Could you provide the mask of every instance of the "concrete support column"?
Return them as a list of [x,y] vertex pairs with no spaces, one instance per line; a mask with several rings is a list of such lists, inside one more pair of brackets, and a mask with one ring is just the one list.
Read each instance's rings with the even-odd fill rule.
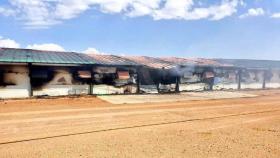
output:
[[93,95],[93,88],[94,76],[93,67],[90,68],[91,77],[89,85],[89,95]]
[[140,68],[139,67],[136,69],[137,73],[137,80],[136,78],[137,86],[137,94],[140,94],[140,87],[141,81],[140,72]]
[[209,78],[208,80],[209,84],[209,90],[212,91],[213,91],[214,83],[216,74],[213,70],[211,71],[214,75],[214,77],[213,78]]
[[176,83],[175,92],[178,93],[180,92],[179,86],[180,78],[178,74],[176,77]]
[[214,82],[214,78],[211,78],[210,80],[209,87],[210,89],[208,90],[213,91]]
[[29,97],[32,97],[33,96],[33,92],[32,81],[32,64],[30,63],[28,63],[29,77],[29,82],[30,80],[29,85]]
[[263,75],[263,81],[262,88],[265,89],[266,87],[266,80],[267,74],[267,70],[264,70]]
[[161,84],[157,81],[156,85],[158,93],[160,93],[159,84]]
[[241,90],[241,84],[242,74],[242,70],[238,70],[238,90]]

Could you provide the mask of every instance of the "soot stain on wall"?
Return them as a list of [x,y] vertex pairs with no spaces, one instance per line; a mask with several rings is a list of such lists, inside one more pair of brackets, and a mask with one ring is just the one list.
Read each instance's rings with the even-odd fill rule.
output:
[[17,85],[16,79],[14,78],[12,74],[17,74],[21,73],[21,72],[14,70],[13,67],[8,66],[6,67],[2,67],[0,70],[0,87],[14,86]]

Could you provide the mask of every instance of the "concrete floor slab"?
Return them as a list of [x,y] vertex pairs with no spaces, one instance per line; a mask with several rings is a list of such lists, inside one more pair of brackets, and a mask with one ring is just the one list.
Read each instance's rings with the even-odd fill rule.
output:
[[146,95],[118,95],[102,96],[98,96],[100,99],[104,100],[113,104],[126,104],[143,103],[147,103],[168,102],[178,102],[182,101],[199,100],[223,99],[232,98],[256,97],[257,95],[253,94],[249,94],[245,92],[239,92],[219,91],[214,91],[210,92],[188,92],[177,94],[158,94],[150,95],[152,94]]

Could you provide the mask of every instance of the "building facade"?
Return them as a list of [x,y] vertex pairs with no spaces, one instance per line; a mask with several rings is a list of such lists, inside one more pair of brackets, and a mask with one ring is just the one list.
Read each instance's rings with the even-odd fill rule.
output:
[[254,60],[248,65],[248,61],[244,61],[247,65],[244,65],[239,61],[238,65],[232,62],[226,61],[197,59],[173,58],[135,57],[127,57],[110,55],[84,54],[72,52],[56,52],[22,49],[0,48],[0,98],[4,99],[9,98],[25,98],[29,97],[79,95],[98,95],[121,94],[161,93],[175,93],[187,91],[222,90],[254,89],[275,88],[280,88],[280,62],[271,61],[272,65],[269,65],[270,61],[260,61],[256,64]]

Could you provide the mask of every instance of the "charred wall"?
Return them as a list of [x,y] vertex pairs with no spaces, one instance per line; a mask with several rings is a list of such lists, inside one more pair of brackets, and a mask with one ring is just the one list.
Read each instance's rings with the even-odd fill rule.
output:
[[264,74],[264,70],[247,69],[243,69],[241,75],[241,89],[261,89],[263,88]]
[[140,88],[141,93],[164,93],[175,92],[177,76],[177,73],[175,69],[157,69],[145,67],[144,67],[139,70]]
[[0,98],[24,98],[29,97],[30,84],[29,79],[29,71],[27,66],[21,65],[0,65]]
[[265,87],[268,88],[280,88],[280,70],[267,70],[266,73],[265,77],[266,75],[265,82],[266,80]]
[[199,91],[208,90],[212,89],[212,87],[214,79],[214,73],[212,68],[210,67],[201,67],[190,66],[186,67],[182,67],[178,69],[180,76],[180,82],[179,86],[180,91]]
[[139,69],[140,88],[140,92],[143,93],[158,93],[158,90],[160,78],[160,74],[159,70],[155,69],[148,68],[144,67],[140,68],[142,69]]
[[76,95],[87,94],[89,93],[89,84],[91,76],[90,75],[89,71],[83,67],[65,67],[37,66],[33,66],[32,69],[31,79],[31,83],[33,90],[33,95],[36,96],[40,96],[44,95],[51,96]]
[[97,66],[93,68],[93,84],[94,82],[93,90],[93,94],[132,94],[137,92],[137,69],[133,67],[123,66]]
[[178,76],[177,71],[176,69],[162,69],[160,72],[159,90],[160,93],[164,93],[175,92],[176,90],[176,84]]
[[221,68],[219,69],[215,69],[215,76],[213,85],[213,89],[216,90],[231,90],[238,89],[238,83],[239,79],[238,70],[236,69],[227,69]]

